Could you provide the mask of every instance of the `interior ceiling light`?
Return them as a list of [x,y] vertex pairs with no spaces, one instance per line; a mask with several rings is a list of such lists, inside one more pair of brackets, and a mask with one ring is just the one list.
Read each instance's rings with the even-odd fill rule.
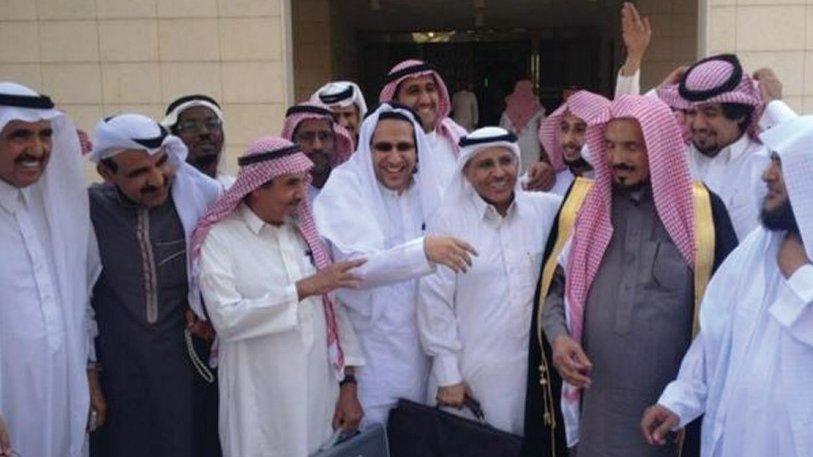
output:
[[477,9],[485,9],[486,7],[485,0],[473,0],[474,8]]
[[369,9],[372,11],[380,11],[381,7],[380,0],[369,0]]

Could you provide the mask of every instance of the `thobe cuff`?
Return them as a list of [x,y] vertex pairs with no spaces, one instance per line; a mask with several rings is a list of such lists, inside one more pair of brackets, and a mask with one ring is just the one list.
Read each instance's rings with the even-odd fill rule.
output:
[[676,380],[667,385],[657,403],[667,408],[674,413],[678,415],[679,419],[679,425],[674,428],[673,431],[684,427],[698,416],[693,414],[690,410],[684,399],[692,397],[688,391],[690,390],[686,383],[680,380]]
[[780,100],[773,100],[766,105],[764,112],[758,122],[759,130],[767,130],[787,119],[798,116],[787,104]]
[[782,325],[786,327],[792,326],[800,317],[805,310],[813,300],[813,265],[808,264],[799,268],[786,282],[788,286],[787,293],[796,296],[788,296],[784,294],[780,294],[779,299],[771,306],[770,311],[771,315]]
[[427,258],[424,247],[425,237],[420,237],[404,244],[404,261],[418,274],[423,275],[431,273],[435,271],[435,267]]
[[617,73],[615,97],[617,97],[623,94],[639,95],[640,91],[640,69],[630,76],[623,76],[621,70]]
[[440,388],[453,385],[463,382],[463,379],[458,366],[458,359],[456,355],[446,354],[448,355],[439,355],[434,357],[433,366],[433,372]]

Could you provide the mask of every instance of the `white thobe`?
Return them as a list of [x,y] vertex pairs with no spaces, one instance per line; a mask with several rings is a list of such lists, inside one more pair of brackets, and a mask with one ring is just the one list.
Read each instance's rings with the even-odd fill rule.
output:
[[540,123],[545,117],[545,111],[542,107],[528,120],[520,133],[517,133],[518,127],[514,126],[507,114],[504,111],[500,120],[499,126],[512,132],[517,135],[517,142],[521,152],[520,156],[521,172],[525,172],[534,163],[540,161],[541,149],[538,137],[538,132]]
[[[425,135],[429,146],[432,163],[431,169],[434,176],[427,176],[423,179],[429,179],[433,182],[437,183],[439,191],[443,192],[450,182],[457,168],[457,157],[451,141],[446,137],[439,134],[436,130]],[[441,195],[438,196],[440,202]]]
[[223,186],[224,190],[228,190],[232,186],[236,180],[234,176],[218,172],[215,179]]
[[[219,366],[219,432],[224,455],[238,457],[305,457],[317,451],[332,434],[332,420],[339,391],[338,382],[328,356],[326,324],[321,296],[299,299],[295,282],[316,273],[307,246],[291,221],[279,226],[267,225],[242,203],[233,214],[212,226],[202,247],[201,258],[201,288],[208,311],[220,341]],[[347,365],[361,365],[354,336],[341,305],[337,305],[338,329]]]
[[447,386],[465,382],[481,405],[488,423],[502,430],[521,435],[523,431],[529,336],[535,290],[546,243],[561,200],[558,196],[541,193],[520,192],[504,217],[474,193],[470,203],[463,208],[440,212],[430,228],[432,234],[458,237],[472,244],[479,254],[468,273],[458,274],[443,266],[434,274],[420,279],[418,320],[422,346],[433,359],[428,401],[434,403],[438,386]]
[[312,206],[314,201],[321,191],[321,189],[316,187],[312,185],[308,185],[308,196],[309,202]]
[[709,285],[701,309],[701,329],[684,358],[677,379],[668,385],[658,402],[678,414],[682,426],[705,412],[702,426],[701,455],[707,457],[813,456],[813,320],[813,265],[804,265],[787,280],[778,269],[777,256],[785,232],[771,232],[759,227],[724,262]]
[[755,228],[759,225],[759,213],[767,189],[760,177],[770,162],[770,157],[766,148],[745,134],[736,141],[723,149],[713,158],[700,153],[694,145],[690,145],[690,165],[693,179],[702,181],[721,198],[728,212],[738,239],[742,240]]
[[473,92],[464,89],[453,94],[452,98],[453,120],[468,132],[470,132],[476,128],[479,122],[478,102],[476,96]]
[[363,350],[365,366],[357,372],[359,398],[365,413],[362,425],[367,426],[374,423],[386,423],[389,411],[400,398],[423,402],[428,374],[428,360],[420,347],[416,320],[417,278],[434,271],[434,266],[427,260],[424,250],[423,227],[419,197],[415,185],[400,195],[380,186],[387,213],[387,223],[395,227],[393,239],[387,240],[384,250],[374,251],[360,247],[352,247],[346,252],[331,243],[334,259],[338,261],[364,257],[369,261],[354,271],[362,280],[361,289],[340,289],[336,295],[347,307],[347,311]]
[[[0,264],[0,411],[9,429],[12,446],[21,456],[78,456],[87,454],[85,428],[88,416],[89,398],[84,363],[95,356],[90,343],[95,335],[95,325],[89,320],[83,328],[76,328],[70,324],[70,307],[83,306],[89,311],[88,303],[65,303],[57,285],[57,273],[51,248],[50,231],[39,186],[34,185],[20,190],[0,180],[0,239],[3,260]],[[87,353],[71,354],[72,349],[70,332],[83,332]],[[78,371],[73,364],[78,361],[83,365]]]
[[575,179],[575,175],[571,172],[569,168],[566,168],[556,173],[556,180],[554,186],[550,190],[546,191],[551,194],[560,196],[564,196],[570,187],[570,186]]

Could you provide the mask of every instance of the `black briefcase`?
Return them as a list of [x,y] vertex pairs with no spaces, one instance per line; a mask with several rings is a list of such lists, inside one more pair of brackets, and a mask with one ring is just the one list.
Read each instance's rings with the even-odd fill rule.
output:
[[482,413],[478,414],[476,405],[472,410],[481,420],[476,422],[436,408],[401,399],[389,415],[387,431],[391,457],[516,457],[520,455],[522,437],[499,430],[484,422]]

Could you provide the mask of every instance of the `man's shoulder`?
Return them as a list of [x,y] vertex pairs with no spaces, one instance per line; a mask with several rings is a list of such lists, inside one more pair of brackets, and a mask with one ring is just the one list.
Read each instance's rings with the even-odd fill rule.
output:
[[88,195],[91,208],[101,206],[108,206],[119,200],[117,189],[114,185],[106,183],[93,183],[88,188]]
[[182,167],[182,171],[189,179],[193,187],[203,198],[207,204],[210,204],[217,200],[223,192],[223,185],[215,179],[212,178],[206,175],[187,163],[184,163]]

